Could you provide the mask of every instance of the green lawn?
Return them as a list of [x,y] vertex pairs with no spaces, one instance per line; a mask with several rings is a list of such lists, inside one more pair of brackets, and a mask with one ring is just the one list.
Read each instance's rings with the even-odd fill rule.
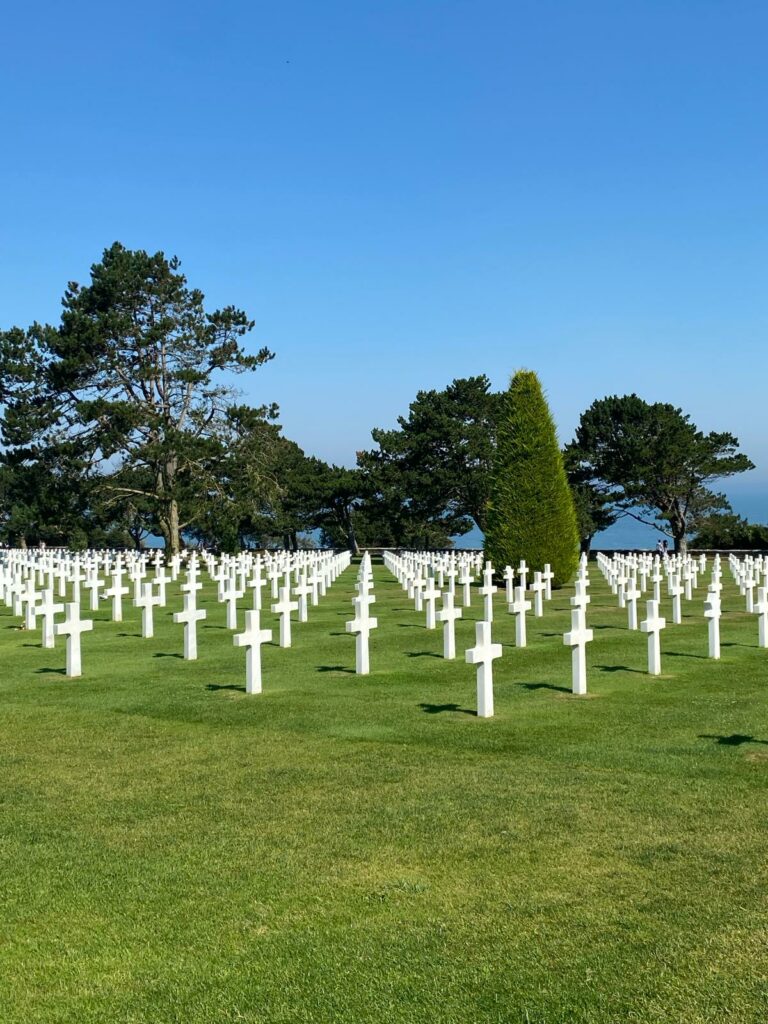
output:
[[646,636],[631,633],[595,567],[588,619],[596,634],[588,652],[588,697],[570,695],[570,651],[562,645],[571,590],[558,592],[540,621],[529,617],[529,648],[513,648],[514,622],[499,599],[494,637],[506,646],[495,666],[495,719],[476,719],[474,670],[463,661],[482,602],[458,626],[456,663],[443,662],[441,631],[428,632],[392,576],[375,568],[379,629],[371,639],[371,677],[354,676],[354,639],[344,633],[356,571],[345,572],[305,626],[295,625],[293,649],[264,648],[264,694],[249,698],[244,691],[244,651],[235,647],[209,585],[197,663],[181,661],[182,630],[170,621],[171,608],[156,615],[156,639],[141,640],[138,611],[126,607],[126,622],[112,625],[105,605],[83,643],[83,679],[63,677],[64,644],[46,652],[5,608],[0,614],[0,756],[2,760],[0,962],[1,1024],[216,1024],[220,1022],[385,1022],[558,1024],[764,1022],[768,1019],[768,813],[768,651],[757,649],[757,626],[729,581],[724,592],[723,661],[709,662],[701,587],[682,624],[662,633],[662,678],[646,676]]

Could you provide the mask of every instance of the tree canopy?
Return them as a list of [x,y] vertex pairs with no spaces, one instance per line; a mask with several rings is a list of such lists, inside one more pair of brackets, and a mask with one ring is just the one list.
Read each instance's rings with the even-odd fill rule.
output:
[[648,403],[634,394],[604,398],[593,403],[582,415],[568,455],[586,481],[607,489],[617,509],[670,535],[677,551],[685,550],[687,536],[703,518],[730,508],[725,497],[709,487],[716,481],[754,468],[749,458],[740,452],[738,439],[728,432],[702,433],[682,410],[666,403]]
[[541,570],[548,562],[554,574],[553,584],[560,586],[569,580],[576,568],[578,557],[578,535],[572,495],[567,480],[553,420],[536,374],[523,369],[515,374],[503,399],[497,426],[497,444],[490,483],[485,552],[498,570],[507,565],[517,566],[523,559],[532,570]]
[[266,347],[248,355],[240,342],[254,327],[244,312],[231,306],[208,313],[202,292],[188,286],[177,259],[126,248],[115,242],[91,269],[91,281],[85,287],[71,281],[64,295],[61,323],[3,332],[1,352],[6,443],[17,446],[31,443],[54,450],[60,445],[76,446],[91,470],[100,470],[102,488],[148,501],[169,549],[178,550],[185,523],[180,516],[180,499],[221,438],[233,390],[221,375],[253,370],[273,357]]

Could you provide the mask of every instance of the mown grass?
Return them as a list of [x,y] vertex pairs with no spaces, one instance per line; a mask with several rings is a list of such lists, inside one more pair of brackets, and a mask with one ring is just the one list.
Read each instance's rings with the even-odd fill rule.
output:
[[[506,645],[495,667],[495,718],[476,719],[473,668],[441,660],[441,633],[428,631],[392,577],[378,566],[371,677],[354,676],[354,638],[344,634],[356,574],[347,570],[305,626],[295,625],[293,649],[264,648],[264,695],[245,696],[243,651],[235,648],[209,585],[197,663],[181,661],[181,629],[169,620],[177,602],[156,616],[156,638],[141,640],[137,610],[112,625],[105,606],[83,644],[83,679],[65,679],[63,644],[48,652],[4,609],[0,614],[0,717],[2,897],[0,948],[0,1020],[5,1024],[220,1022],[381,1022],[577,1024],[765,1021],[768,1016],[768,909],[766,901],[766,779],[768,771],[768,651],[757,649],[757,625],[730,583],[725,587],[722,662],[708,661],[701,589],[679,625],[662,634],[663,677],[646,676],[645,636],[631,633],[595,568],[588,619],[596,635],[588,653],[588,696],[570,695],[570,653],[560,639],[569,622],[568,589],[558,592],[541,620],[529,619],[529,648],[513,648],[514,622],[499,599],[493,637]],[[471,644],[480,598],[458,628],[458,651]]]

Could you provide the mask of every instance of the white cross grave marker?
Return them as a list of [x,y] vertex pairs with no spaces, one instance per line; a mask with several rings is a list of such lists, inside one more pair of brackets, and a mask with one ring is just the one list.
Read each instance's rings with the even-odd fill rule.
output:
[[491,643],[491,623],[479,620],[476,624],[476,646],[466,650],[465,657],[466,663],[477,665],[477,717],[492,717],[494,713],[493,686],[493,675],[492,664],[494,660],[502,656],[502,645]]
[[704,616],[708,621],[708,641],[709,657],[713,659],[720,659],[720,630],[721,604],[718,590],[710,589],[704,604]]
[[370,597],[359,596],[353,599],[353,606],[355,610],[355,618],[345,623],[346,632],[356,635],[356,674],[361,675],[369,675],[369,639],[370,631],[378,627],[377,618],[368,616]]
[[497,588],[493,583],[493,568],[490,562],[487,562],[483,574],[483,586],[479,588],[479,593],[484,597],[484,620],[488,622],[493,622],[493,595],[497,592]]
[[444,659],[449,660],[455,659],[456,655],[455,638],[455,621],[462,617],[462,609],[455,607],[454,595],[449,592],[443,595],[443,606],[437,613],[437,619],[443,623]]
[[587,628],[583,608],[573,607],[571,614],[571,630],[563,635],[563,644],[572,647],[572,690],[574,694],[582,695],[587,693],[586,672],[586,643],[593,641],[593,631]]
[[196,593],[194,589],[184,593],[183,602],[183,611],[172,614],[174,623],[184,625],[184,660],[197,660],[197,622],[205,619],[207,614],[205,610],[196,608]]
[[279,601],[271,606],[272,612],[280,615],[279,646],[282,648],[291,648],[291,612],[298,609],[298,602],[292,602],[290,599],[290,590],[288,586],[282,586],[279,591]]
[[262,692],[261,649],[261,644],[272,642],[272,631],[260,628],[260,612],[256,609],[245,611],[245,625],[244,632],[233,637],[233,644],[246,647],[246,694],[256,694]]
[[531,610],[531,602],[525,599],[525,591],[522,585],[515,588],[515,600],[509,607],[509,611],[516,616],[516,646],[522,648],[527,646],[526,620],[525,616],[527,611]]
[[81,633],[93,630],[93,620],[81,620],[79,615],[80,611],[80,605],[73,602],[67,604],[64,622],[55,624],[54,631],[56,636],[66,636],[66,675],[73,678],[81,676]]
[[152,638],[154,635],[154,625],[153,610],[160,602],[159,596],[155,596],[153,590],[153,584],[150,582],[142,585],[141,590],[141,597],[135,602],[135,606],[142,610],[142,638]]
[[645,620],[640,623],[640,631],[648,634],[648,674],[653,675],[660,675],[661,670],[660,632],[666,625],[666,620],[659,616],[659,603],[655,600],[650,600],[646,603],[647,611]]

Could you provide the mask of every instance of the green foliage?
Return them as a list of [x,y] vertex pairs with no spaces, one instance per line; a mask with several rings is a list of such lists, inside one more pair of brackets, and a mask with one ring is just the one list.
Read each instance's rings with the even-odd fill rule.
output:
[[[127,249],[115,242],[92,268],[88,286],[70,283],[64,297],[61,324],[57,327],[34,324],[24,332],[16,327],[0,335],[0,394],[6,405],[3,428],[6,444],[52,449],[64,443],[77,446],[90,471],[112,479],[103,486],[124,497],[150,502],[152,515],[172,551],[178,548],[182,531],[193,523],[207,497],[204,471],[221,456],[222,443],[228,436],[226,418],[233,391],[221,375],[253,370],[273,357],[266,348],[248,355],[240,343],[254,324],[234,305],[208,313],[201,291],[189,288],[176,258]],[[141,488],[125,482],[124,469],[143,480]]]
[[513,378],[504,399],[497,426],[497,445],[491,481],[491,496],[488,509],[485,548],[487,556],[499,572],[507,565],[516,566],[523,558],[532,570],[541,569],[548,562],[554,574],[554,584],[559,587],[570,579],[578,563],[578,534],[573,499],[567,480],[553,421],[536,373],[520,370]]
[[696,533],[691,542],[695,548],[763,550],[768,549],[768,525],[754,524],[735,514],[716,514],[708,517],[701,522]]
[[468,532],[472,520],[483,530],[488,496],[488,479],[494,445],[495,421],[500,397],[491,391],[488,377],[479,376],[455,380],[444,390],[420,391],[410,406],[408,417],[399,417],[397,430],[373,429],[372,436],[379,448],[358,454],[358,463],[370,479],[370,491],[390,521],[402,544],[407,536],[442,537]]
[[610,489],[617,507],[674,537],[676,551],[685,548],[687,534],[704,518],[730,507],[725,497],[712,491],[708,485],[713,481],[755,468],[747,456],[738,451],[738,440],[729,433],[699,431],[682,410],[666,403],[649,404],[634,394],[622,397],[614,396],[596,401],[582,416],[568,454],[579,467],[584,478]]
[[609,488],[592,480],[570,448],[566,448],[563,453],[565,468],[573,499],[581,548],[582,552],[589,552],[594,534],[607,529],[615,523],[620,514],[616,511],[613,496]]

